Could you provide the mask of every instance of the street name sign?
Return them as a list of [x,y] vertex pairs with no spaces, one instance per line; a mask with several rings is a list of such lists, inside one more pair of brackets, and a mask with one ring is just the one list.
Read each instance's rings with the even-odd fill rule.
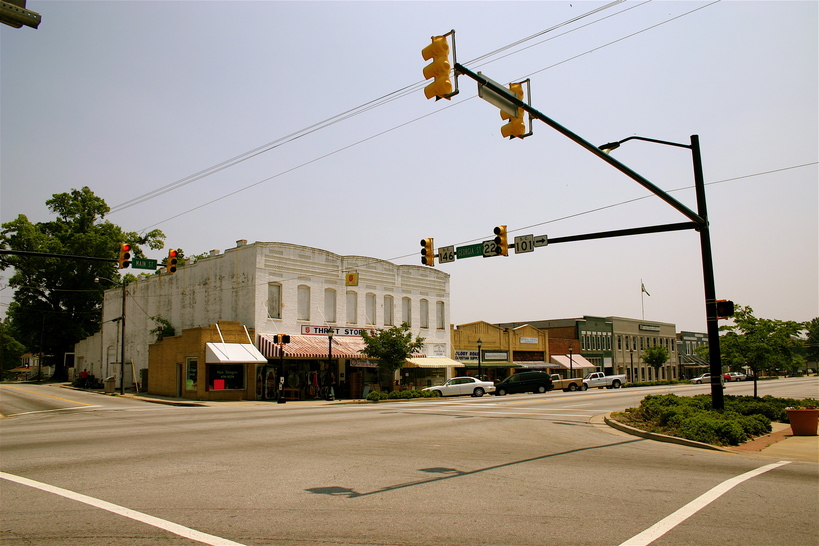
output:
[[131,264],[132,268],[145,269],[157,269],[157,260],[146,259],[138,258],[133,258]]
[[471,257],[482,256],[483,254],[483,245],[480,243],[477,244],[469,245],[456,248],[456,255],[457,259],[462,259]]

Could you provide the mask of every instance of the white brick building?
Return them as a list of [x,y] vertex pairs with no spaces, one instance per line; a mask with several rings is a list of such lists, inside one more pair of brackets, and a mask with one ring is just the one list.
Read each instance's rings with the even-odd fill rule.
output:
[[[126,387],[140,377],[140,370],[148,367],[148,345],[157,341],[153,330],[159,325],[150,317],[160,317],[168,321],[179,335],[183,329],[210,325],[222,320],[238,321],[256,332],[254,343],[264,351],[265,339],[277,333],[299,336],[300,344],[327,348],[327,327],[333,328],[340,352],[357,339],[356,329],[379,329],[408,322],[414,335],[425,338],[424,354],[444,357],[450,354],[449,327],[449,275],[434,268],[410,265],[396,265],[380,259],[357,256],[341,256],[324,250],[285,243],[237,241],[237,246],[223,252],[211,251],[210,256],[180,268],[173,274],[146,275],[126,287],[125,374]],[[105,293],[102,331],[76,345],[77,368],[86,368],[97,377],[120,376],[120,321],[123,293],[121,289],[111,289]],[[349,365],[339,358],[338,373],[342,378]]]

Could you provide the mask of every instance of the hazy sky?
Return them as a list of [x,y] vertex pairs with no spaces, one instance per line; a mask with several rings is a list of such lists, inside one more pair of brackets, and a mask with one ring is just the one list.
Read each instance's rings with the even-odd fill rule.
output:
[[[33,223],[50,219],[44,203],[54,194],[88,186],[113,208],[108,219],[129,231],[162,228],[168,246],[193,254],[233,247],[236,240],[286,242],[419,265],[420,238],[434,237],[436,247],[488,240],[495,225],[507,224],[511,235],[563,236],[686,221],[678,212],[581,147],[538,121],[529,139],[503,140],[498,109],[478,98],[474,81],[460,77],[460,93],[449,102],[424,99],[421,53],[431,36],[455,29],[458,61],[502,83],[530,78],[533,106],[595,145],[635,135],[685,143],[693,133],[701,137],[718,297],[753,307],[758,317],[805,321],[819,315],[819,170],[817,1],[625,2],[380,2],[28,1],[28,8],[42,14],[40,29],[0,27],[0,92],[1,166],[0,220],[5,223],[24,213]],[[506,258],[472,258],[435,266],[451,274],[451,318],[453,323],[519,321],[592,315],[641,317],[641,279],[651,296],[644,296],[645,319],[676,323],[679,330],[706,330],[700,247],[696,231],[670,233],[553,245]],[[668,192],[696,210],[690,151],[637,141],[624,144],[613,155]],[[0,313],[11,300],[10,288],[0,291]],[[187,178],[219,165],[220,170],[199,179]],[[164,251],[148,251],[148,257],[163,259]],[[124,207],[151,192],[146,201]]]

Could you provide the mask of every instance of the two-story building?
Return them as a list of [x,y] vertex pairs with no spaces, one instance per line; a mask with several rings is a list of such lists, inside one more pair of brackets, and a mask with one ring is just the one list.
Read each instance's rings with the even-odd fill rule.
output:
[[[376,330],[408,323],[413,334],[424,338],[423,352],[406,365],[430,369],[451,370],[449,335],[449,274],[433,268],[413,265],[398,265],[373,257],[343,256],[321,249],[279,242],[257,242],[250,244],[241,239],[235,247],[180,266],[175,273],[143,275],[124,290],[117,288],[105,292],[101,332],[76,345],[76,366],[100,377],[116,376],[118,389],[123,376],[126,388],[140,380],[143,369],[149,369],[148,390],[152,392],[150,373],[167,375],[169,366],[176,370],[172,395],[209,398],[213,390],[231,390],[236,398],[268,398],[267,378],[273,369],[283,365],[288,397],[312,397],[320,387],[333,382],[337,396],[359,396],[367,388],[386,388],[385,383],[403,381],[403,373],[390,378],[378,377],[374,363],[362,356],[361,329]],[[212,356],[221,362],[203,362],[209,353],[203,349],[186,357],[176,352],[169,362],[149,358],[149,346],[163,343],[168,334],[157,329],[165,321],[181,336],[187,329],[208,328],[223,321],[236,322],[248,331],[242,344],[251,344],[267,361],[238,350],[249,361],[241,379],[219,380],[210,364],[230,365],[229,356]],[[205,390],[188,390],[191,373],[206,383]],[[275,334],[288,334],[289,344],[276,343]],[[206,343],[220,343],[210,333]],[[186,362],[197,362],[192,370]],[[121,331],[123,313],[125,329]],[[172,352],[154,351],[158,355]]]

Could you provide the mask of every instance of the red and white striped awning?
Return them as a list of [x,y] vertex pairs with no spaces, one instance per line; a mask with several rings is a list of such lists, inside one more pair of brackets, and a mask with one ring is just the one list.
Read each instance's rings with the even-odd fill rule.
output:
[[[331,354],[332,358],[363,359],[367,357],[359,353],[366,347],[363,340],[357,337],[333,337],[331,345],[327,337],[321,336],[299,335],[290,335],[290,343],[283,346],[284,357],[291,358],[328,358]],[[259,334],[259,349],[266,357],[272,359],[281,357],[279,345],[273,342],[274,334]]]
[[[331,347],[327,337],[310,335],[290,335],[290,343],[283,345],[284,358],[326,358],[330,357],[335,358],[365,360],[370,358],[361,353],[366,346],[362,338],[358,337],[336,336],[332,338]],[[258,347],[262,354],[269,359],[281,358],[280,346],[274,343],[274,334],[259,333],[258,338]],[[412,353],[414,358],[426,357],[426,355]]]

